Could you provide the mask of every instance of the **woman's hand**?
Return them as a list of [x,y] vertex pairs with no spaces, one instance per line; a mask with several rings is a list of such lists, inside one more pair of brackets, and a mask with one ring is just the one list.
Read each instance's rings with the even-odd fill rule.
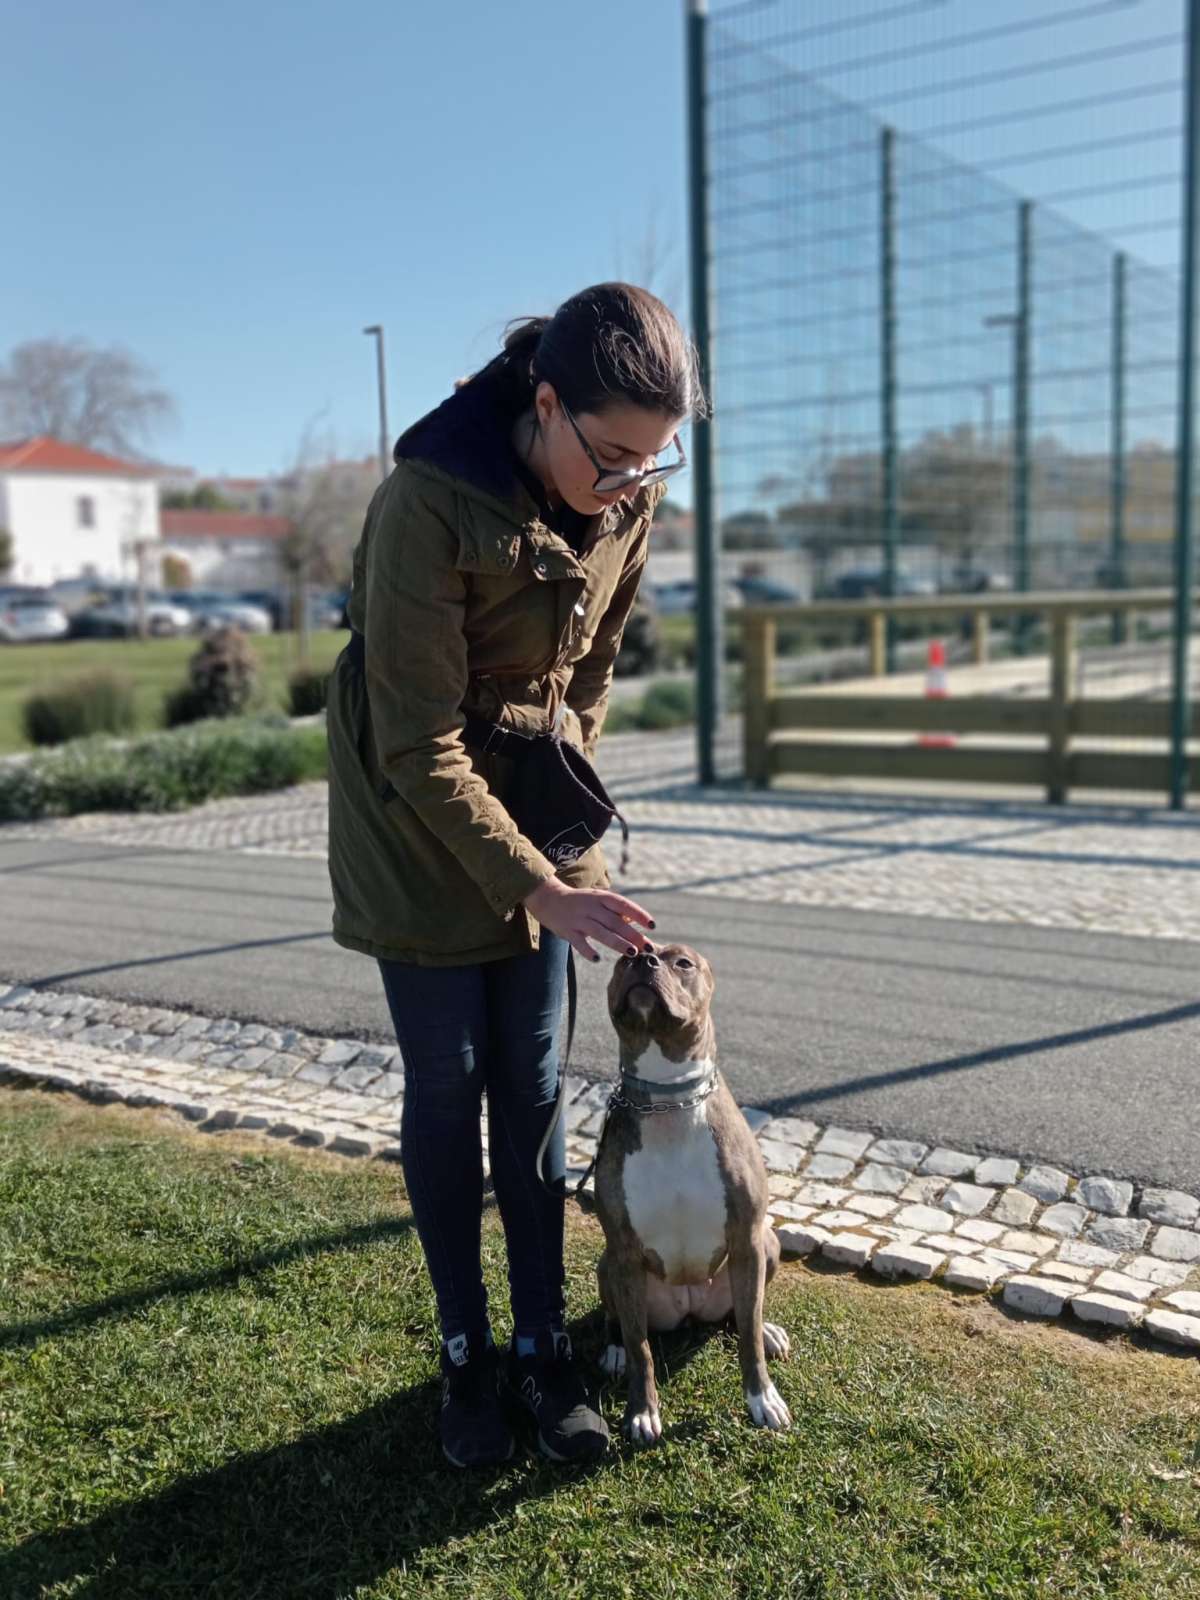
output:
[[647,912],[630,900],[608,890],[571,888],[556,878],[548,878],[524,900],[524,905],[540,924],[569,942],[578,953],[592,961],[601,960],[588,941],[594,939],[621,954],[637,954],[643,945],[643,936],[632,928],[635,922],[652,929],[656,926]]

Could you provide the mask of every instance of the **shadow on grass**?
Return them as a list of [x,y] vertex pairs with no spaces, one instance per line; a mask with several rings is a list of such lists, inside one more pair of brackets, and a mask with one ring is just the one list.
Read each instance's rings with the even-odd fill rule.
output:
[[[586,1471],[602,1473],[621,1463],[617,1450],[591,1469],[557,1467],[529,1456],[526,1436],[512,1462],[490,1471],[467,1473],[450,1467],[440,1451],[436,1420],[440,1384],[430,1377],[346,1419],[187,1479],[142,1500],[106,1510],[89,1522],[39,1535],[0,1555],[0,1593],[8,1600],[33,1600],[60,1584],[77,1600],[129,1600],[137,1595],[159,1600],[269,1600],[336,1600],[403,1566],[410,1584],[422,1553],[503,1521],[519,1503],[554,1493]],[[600,1318],[594,1313],[570,1325],[581,1351],[598,1345]]]
[[142,1288],[25,1323],[0,1326],[0,1348],[17,1348],[36,1345],[41,1340],[86,1328],[109,1317],[137,1311],[161,1299],[233,1287],[243,1279],[307,1257],[354,1248],[384,1239],[396,1239],[409,1232],[414,1224],[409,1216],[364,1224],[338,1232],[293,1241],[277,1249],[265,1251],[222,1268],[168,1278]]

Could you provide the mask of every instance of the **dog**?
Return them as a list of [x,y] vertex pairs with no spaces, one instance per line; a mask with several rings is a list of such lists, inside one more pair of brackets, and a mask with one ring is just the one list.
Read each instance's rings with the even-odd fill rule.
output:
[[766,1220],[768,1190],[765,1166],[755,1138],[715,1065],[715,1036],[710,1014],[714,974],[705,958],[682,943],[657,947],[646,940],[639,955],[620,957],[607,988],[609,1013],[620,1042],[620,1079],[602,1132],[595,1171],[595,1206],[606,1240],[596,1273],[610,1339],[600,1365],[612,1380],[625,1372],[630,1384],[623,1431],[635,1444],[650,1445],[661,1439],[662,1425],[647,1332],[676,1329],[688,1316],[709,1324],[735,1318],[745,1403],[755,1424],[782,1431],[791,1426],[790,1412],[767,1374],[766,1357],[787,1357],[790,1343],[784,1330],[763,1320],[764,1289],[779,1265],[780,1243]]

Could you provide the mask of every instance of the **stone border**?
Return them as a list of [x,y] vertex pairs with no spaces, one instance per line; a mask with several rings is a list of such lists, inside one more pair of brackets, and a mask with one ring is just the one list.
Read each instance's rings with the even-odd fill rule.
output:
[[[786,1256],[815,1256],[851,1270],[869,1269],[884,1278],[935,1278],[954,1288],[997,1295],[1010,1308],[1048,1318],[1070,1311],[1086,1322],[1146,1333],[1167,1344],[1200,1350],[1200,1198],[1104,1177],[1076,1177],[1051,1166],[974,1154],[769,1114],[751,1106],[743,1110],[759,1140],[769,1173],[771,1215]],[[0,984],[0,1082],[68,1091],[95,1101],[166,1107],[207,1131],[240,1128],[341,1155],[398,1161],[403,1086],[396,1049],[69,993]],[[565,1112],[569,1176],[580,1177],[591,1159],[612,1085],[571,1076]]]

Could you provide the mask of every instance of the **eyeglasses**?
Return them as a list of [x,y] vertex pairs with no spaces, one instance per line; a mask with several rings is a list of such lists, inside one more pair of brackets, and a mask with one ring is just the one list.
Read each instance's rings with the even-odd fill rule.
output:
[[597,458],[567,405],[559,396],[560,404],[578,439],[598,474],[592,487],[594,493],[605,494],[634,485],[645,485],[659,482],[678,472],[688,463],[677,433],[673,436],[673,443],[678,453],[678,459],[662,466],[656,465],[647,469],[632,469],[616,470],[604,466]]

